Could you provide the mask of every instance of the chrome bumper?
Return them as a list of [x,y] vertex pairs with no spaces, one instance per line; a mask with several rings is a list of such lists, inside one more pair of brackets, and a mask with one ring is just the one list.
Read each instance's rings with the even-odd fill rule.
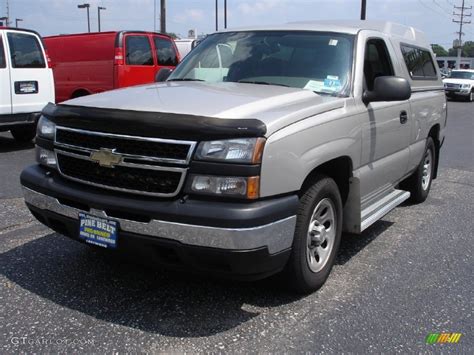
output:
[[32,206],[74,219],[78,219],[79,212],[84,212],[98,217],[109,218],[119,222],[121,230],[128,232],[154,237],[164,238],[190,245],[231,250],[246,250],[267,247],[270,255],[291,248],[296,224],[296,215],[268,224],[250,228],[223,228],[186,224],[156,220],[152,220],[148,223],[134,221],[112,217],[108,217],[104,211],[92,209],[88,212],[62,204],[56,198],[48,196],[25,187],[23,187],[25,201]]

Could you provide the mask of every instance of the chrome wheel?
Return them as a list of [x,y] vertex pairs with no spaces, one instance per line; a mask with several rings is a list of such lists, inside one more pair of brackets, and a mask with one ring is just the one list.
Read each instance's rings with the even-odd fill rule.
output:
[[337,224],[334,204],[330,199],[326,198],[318,203],[312,214],[307,234],[307,260],[310,270],[315,273],[320,271],[326,264],[331,254],[335,241]]
[[423,190],[425,190],[425,191],[429,188],[431,179],[432,165],[432,153],[431,149],[428,149],[425,154],[424,161],[423,159],[423,163],[422,182],[421,180]]

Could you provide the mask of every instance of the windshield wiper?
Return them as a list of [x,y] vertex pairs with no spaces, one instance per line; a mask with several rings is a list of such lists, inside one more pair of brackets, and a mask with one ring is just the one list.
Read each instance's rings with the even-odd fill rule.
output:
[[206,80],[191,78],[173,78],[175,79],[166,80],[169,81],[194,81],[198,81],[202,82]]
[[257,85],[273,85],[286,87],[290,87],[291,86],[283,84],[275,83],[271,83],[263,81],[255,81],[239,80],[238,83],[259,84]]

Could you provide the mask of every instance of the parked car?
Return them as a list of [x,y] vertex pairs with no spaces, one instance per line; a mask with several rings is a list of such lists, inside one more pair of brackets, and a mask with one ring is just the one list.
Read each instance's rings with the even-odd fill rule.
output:
[[202,271],[256,280],[283,271],[289,285],[302,292],[314,291],[323,285],[334,263],[343,231],[359,234],[409,197],[416,204],[424,201],[437,174],[440,149],[444,141],[447,118],[447,107],[441,79],[429,43],[420,31],[397,24],[363,21],[302,23],[224,31],[209,36],[189,54],[165,82],[94,95],[47,106],[40,121],[37,140],[38,164],[23,170],[21,177],[26,204],[38,220],[55,230],[77,240],[106,248],[142,252],[146,257],[186,271]]
[[455,70],[451,71],[450,76],[443,80],[445,92],[448,98],[461,98],[466,100],[472,102],[474,101],[474,70],[464,69],[466,70]]
[[55,77],[57,103],[69,99],[119,88],[154,82],[156,73],[162,68],[173,68],[178,64],[180,57],[173,40],[169,36],[152,32],[128,31],[88,33],[44,37],[51,59]]
[[48,102],[54,102],[54,83],[52,70],[48,65],[48,60],[46,52],[39,34],[30,30],[0,27],[0,131],[10,131],[15,139],[22,142],[29,141],[34,138],[36,130],[36,124],[42,110]]
[[180,54],[180,57],[183,58],[196,46],[197,40],[195,39],[189,39],[185,38],[187,39],[175,39],[174,41],[178,50]]

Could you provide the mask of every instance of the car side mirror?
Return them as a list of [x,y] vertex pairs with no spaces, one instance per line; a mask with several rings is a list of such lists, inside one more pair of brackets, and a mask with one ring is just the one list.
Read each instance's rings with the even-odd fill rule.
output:
[[162,68],[156,73],[155,78],[155,82],[163,82],[167,80],[171,74],[172,73],[172,69],[166,68]]
[[363,94],[362,100],[367,106],[370,102],[391,101],[401,101],[408,100],[411,96],[411,88],[409,82],[405,79],[400,77],[390,76],[382,76],[376,78],[374,82],[374,87],[372,91],[366,90]]

